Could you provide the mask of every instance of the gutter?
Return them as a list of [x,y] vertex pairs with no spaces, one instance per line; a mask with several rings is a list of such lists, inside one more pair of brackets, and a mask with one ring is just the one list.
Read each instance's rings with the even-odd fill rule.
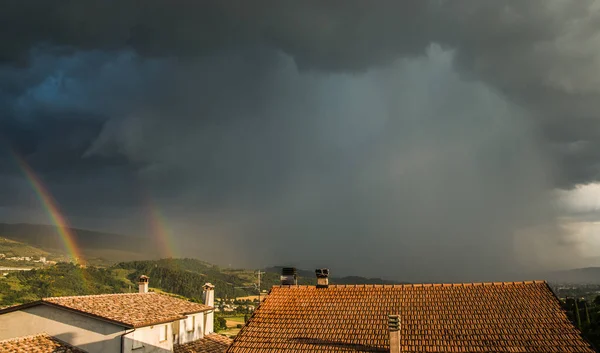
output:
[[120,351],[122,353],[124,353],[124,343],[125,335],[126,335],[135,331],[136,329],[137,328],[133,328],[132,330],[128,332],[126,328],[125,332],[121,335],[120,346],[121,346]]

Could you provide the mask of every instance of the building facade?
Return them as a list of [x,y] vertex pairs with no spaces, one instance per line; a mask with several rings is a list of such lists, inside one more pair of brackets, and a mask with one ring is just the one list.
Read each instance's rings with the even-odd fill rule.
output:
[[205,303],[210,305],[195,303],[167,295],[148,292],[148,277],[142,276],[139,281],[139,293],[134,293],[46,298],[39,301],[0,310],[0,340],[14,339],[23,336],[44,334],[90,353],[111,352],[136,353],[173,352],[177,347],[199,341],[214,334],[213,325],[214,286],[208,283],[204,286]]

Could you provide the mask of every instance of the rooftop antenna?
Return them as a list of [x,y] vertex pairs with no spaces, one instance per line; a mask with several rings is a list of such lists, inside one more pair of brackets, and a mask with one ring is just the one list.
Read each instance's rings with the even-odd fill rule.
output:
[[261,299],[261,275],[265,273],[266,272],[262,272],[259,270],[257,271],[258,283],[258,300],[260,305]]

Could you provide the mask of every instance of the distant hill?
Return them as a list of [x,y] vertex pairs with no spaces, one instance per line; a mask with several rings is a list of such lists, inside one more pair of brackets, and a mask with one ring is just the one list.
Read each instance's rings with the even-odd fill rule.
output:
[[6,238],[0,237],[0,253],[2,258],[17,257],[32,257],[37,258],[42,257],[46,257],[50,255],[50,253],[41,249],[32,246],[27,244]]
[[545,278],[549,282],[560,283],[583,284],[600,284],[600,267],[590,267],[586,268],[583,268],[551,272],[546,274],[541,278]]
[[[70,228],[70,231],[76,236],[76,241],[84,256],[88,259],[93,259],[92,263],[98,264],[109,263],[113,263],[121,261],[134,260],[153,258],[157,252],[152,243],[143,238],[89,230]],[[64,244],[56,226],[20,223],[14,224],[0,223],[0,237],[18,241],[43,250],[48,252],[65,255]]]

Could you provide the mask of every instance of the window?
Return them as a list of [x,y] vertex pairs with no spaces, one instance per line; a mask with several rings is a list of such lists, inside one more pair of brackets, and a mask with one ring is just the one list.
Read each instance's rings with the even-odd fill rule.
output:
[[195,317],[193,316],[189,316],[186,318],[186,322],[185,324],[187,332],[191,332],[194,331],[195,321]]
[[159,340],[160,342],[168,340],[167,339],[167,333],[168,329],[166,328],[169,326],[165,325],[161,325],[159,328]]

